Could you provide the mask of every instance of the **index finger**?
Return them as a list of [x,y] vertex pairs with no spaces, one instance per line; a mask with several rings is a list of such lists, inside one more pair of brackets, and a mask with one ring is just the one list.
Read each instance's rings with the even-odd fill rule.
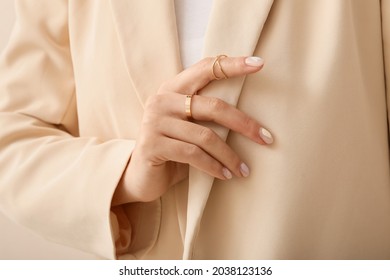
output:
[[235,57],[219,56],[219,66],[216,62],[216,57],[211,57],[205,58],[183,71],[165,84],[167,90],[188,95],[195,93],[203,88],[217,77],[224,77],[225,75],[229,78],[250,74],[258,71],[264,66],[264,60],[259,57]]

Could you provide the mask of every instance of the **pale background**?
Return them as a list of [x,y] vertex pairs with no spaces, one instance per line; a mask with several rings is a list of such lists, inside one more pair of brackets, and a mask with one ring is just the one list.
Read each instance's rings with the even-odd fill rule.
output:
[[[8,220],[1,212],[0,215],[0,260],[11,259],[94,259],[95,257],[73,249],[64,247],[56,244],[50,243]],[[6,45],[11,32],[15,17],[13,0],[0,0],[0,51],[2,51]]]

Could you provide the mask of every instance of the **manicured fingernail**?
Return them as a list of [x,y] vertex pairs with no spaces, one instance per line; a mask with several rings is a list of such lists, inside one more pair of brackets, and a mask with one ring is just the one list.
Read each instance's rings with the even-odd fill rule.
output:
[[258,57],[247,57],[245,60],[246,65],[256,67],[258,67],[264,64],[264,60],[262,58]]
[[226,179],[230,179],[232,178],[232,174],[228,169],[224,167],[222,170],[223,174]]
[[244,163],[241,163],[240,168],[241,173],[244,177],[248,177],[250,173],[249,167]]
[[271,133],[266,129],[265,128],[261,128],[259,132],[259,134],[263,141],[267,144],[272,144],[274,140]]

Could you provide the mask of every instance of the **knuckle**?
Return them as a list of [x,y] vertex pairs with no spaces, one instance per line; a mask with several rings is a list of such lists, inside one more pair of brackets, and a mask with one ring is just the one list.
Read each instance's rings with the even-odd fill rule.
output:
[[145,107],[147,109],[149,109],[157,107],[160,103],[161,99],[161,95],[156,95],[158,94],[154,95],[153,95],[148,98],[146,102]]
[[215,135],[213,131],[211,129],[207,128],[201,128],[199,135],[200,133],[201,142],[204,144],[210,144],[214,142],[215,140]]
[[[207,57],[205,58],[204,58],[198,62],[197,67],[199,67],[200,71],[204,73],[208,73],[210,72],[210,68],[212,64],[212,59],[211,57]],[[205,78],[209,76],[207,75],[205,75]]]
[[191,157],[189,158],[194,157],[195,157],[199,156],[200,152],[200,150],[196,145],[190,144],[189,144],[185,151],[186,156]]
[[208,67],[207,68],[211,65],[209,64],[212,63],[212,59],[211,57],[207,57],[205,58],[204,58],[199,61],[199,65],[203,68],[204,68]]
[[221,99],[215,98],[210,98],[209,101],[209,106],[212,112],[216,113],[220,113],[224,111],[226,108],[227,104],[223,101]]

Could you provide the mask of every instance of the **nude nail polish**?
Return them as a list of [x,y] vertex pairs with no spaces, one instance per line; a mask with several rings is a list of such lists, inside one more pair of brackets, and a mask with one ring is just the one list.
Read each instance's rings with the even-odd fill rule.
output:
[[225,178],[227,179],[231,179],[233,177],[231,172],[226,168],[224,167],[222,170],[222,172]]
[[245,60],[245,64],[249,66],[258,67],[264,64],[264,60],[262,58],[258,57],[247,57]]
[[242,175],[242,176],[247,177],[250,175],[250,171],[248,166],[244,163],[241,163],[240,167],[240,171]]
[[263,128],[261,128],[259,132],[259,134],[263,141],[267,144],[272,144],[274,140],[272,135],[267,129]]

